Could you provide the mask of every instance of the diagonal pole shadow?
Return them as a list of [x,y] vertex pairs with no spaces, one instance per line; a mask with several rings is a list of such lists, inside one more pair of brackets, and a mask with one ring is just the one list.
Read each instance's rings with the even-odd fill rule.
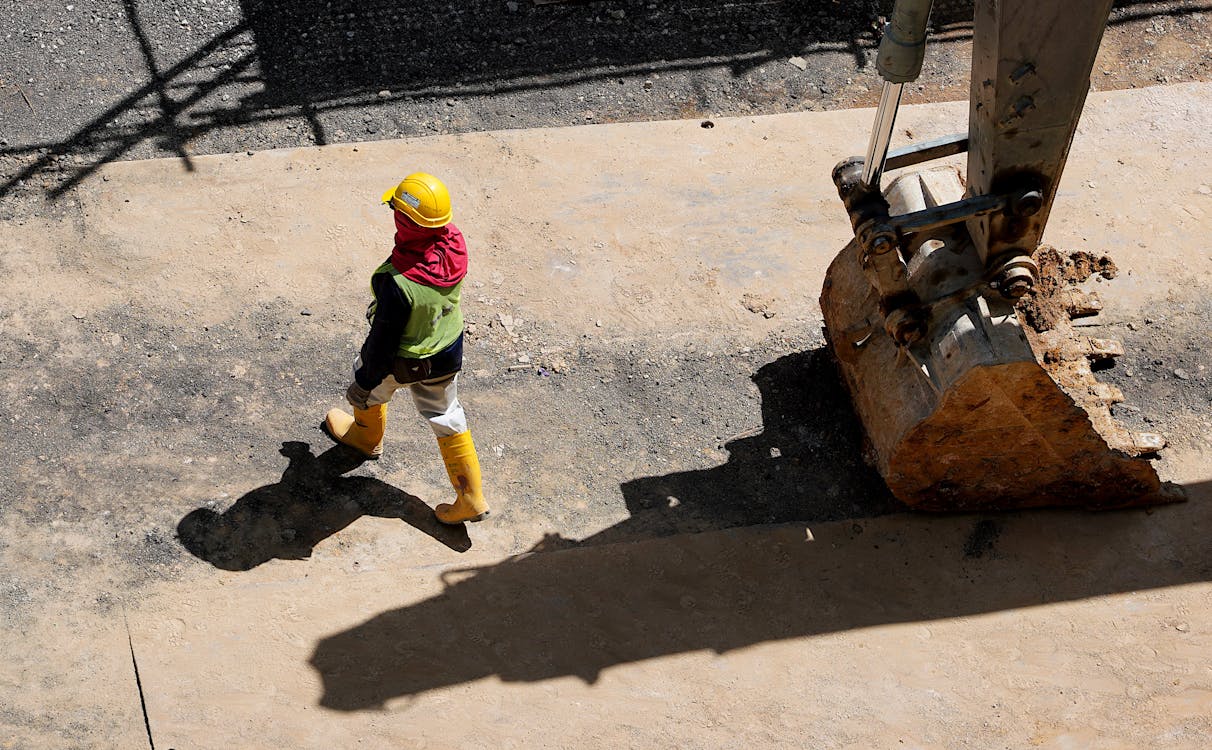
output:
[[123,5],[131,28],[137,40],[150,75],[161,110],[161,119],[168,132],[166,146],[172,149],[183,161],[187,171],[194,171],[193,163],[184,147],[184,143],[176,131],[176,118],[181,109],[170,97],[167,87],[169,81],[161,73],[155,57],[154,51],[139,19],[136,0],[123,0]]
[[[726,64],[739,79],[755,68],[794,55],[850,54],[861,71],[878,41],[879,3],[862,2],[864,23],[820,26],[807,20],[822,14],[828,0],[761,0],[713,5],[684,1],[650,9],[650,17],[677,12],[694,23],[670,38],[653,31],[636,34],[635,27],[580,23],[592,8],[505,15],[509,23],[492,14],[459,13],[458,34],[482,47],[475,56],[453,55],[439,65],[435,52],[449,44],[449,35],[411,40],[422,46],[417,56],[383,56],[380,39],[406,38],[412,28],[409,13],[389,21],[375,14],[333,17],[331,4],[305,3],[286,6],[272,0],[241,0],[243,19],[164,68],[139,13],[139,0],[121,0],[127,21],[150,79],[64,139],[0,149],[0,156],[38,156],[13,175],[0,179],[0,199],[38,175],[53,174],[55,183],[45,194],[56,200],[109,162],[122,158],[140,145],[161,136],[160,148],[183,158],[187,171],[192,165],[188,144],[202,135],[288,118],[303,117],[317,145],[329,141],[319,115],[368,108],[381,109],[404,100],[436,100],[447,96],[490,97],[561,88],[631,76],[695,71]],[[1198,1],[1174,8],[1155,0],[1120,0],[1110,23],[1111,27],[1152,17],[1181,17],[1208,11],[1212,4]],[[932,17],[938,41],[961,42],[971,37],[971,0],[936,1]],[[242,96],[239,106],[211,108],[203,100],[228,84],[261,82],[261,93]],[[192,81],[226,47],[248,48],[225,66],[225,72],[199,84]],[[732,32],[740,20],[752,24],[752,34],[727,43],[710,41]],[[156,112],[150,120],[132,122],[132,116],[153,100]],[[601,58],[571,52],[596,43]],[[508,41],[520,38],[533,52],[521,55]],[[63,164],[67,155],[86,157],[81,167]],[[416,12],[437,12],[423,2]]]
[[[184,74],[223,47],[248,31],[247,24],[240,24],[221,33],[180,61],[160,73],[80,128],[70,139],[48,146],[46,153],[13,176],[0,184],[0,198],[4,198],[26,180],[51,168],[57,159],[83,147],[96,146],[98,135],[115,126],[118,120],[149,96],[164,90],[167,83]],[[59,197],[92,174],[102,165],[118,158],[146,138],[147,134],[161,128],[163,115],[150,124],[138,127],[126,135],[117,137],[118,143],[91,164],[78,170],[66,181],[48,192],[51,197]],[[193,100],[201,98],[255,62],[255,56],[250,53],[234,64],[226,74],[203,88],[201,95],[195,94]],[[169,111],[180,112],[189,103],[177,102]]]
[[182,518],[177,527],[178,539],[190,553],[222,570],[247,571],[273,559],[294,560],[308,558],[316,545],[366,515],[401,520],[458,553],[470,549],[471,543],[465,526],[447,526],[437,521],[430,507],[420,499],[375,478],[360,476],[341,476],[361,464],[364,459],[343,446],[334,446],[318,456],[313,455],[308,444],[294,441],[283,443],[280,452],[290,460],[279,482],[252,489],[221,514],[207,508],[198,508]]

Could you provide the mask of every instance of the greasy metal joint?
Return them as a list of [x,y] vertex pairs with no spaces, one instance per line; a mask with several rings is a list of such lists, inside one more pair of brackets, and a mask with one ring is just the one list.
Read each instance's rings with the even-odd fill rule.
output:
[[898,250],[897,236],[894,229],[890,225],[880,222],[871,222],[857,236],[869,254],[880,256]]
[[863,181],[865,160],[861,157],[851,157],[838,164],[833,171],[833,179],[851,220],[861,263],[868,281],[879,296],[881,313],[885,316],[885,330],[901,346],[909,345],[924,336],[926,312],[921,308],[919,297],[909,288],[907,263],[901,253],[901,236],[889,220],[889,204],[877,187]]
[[1029,189],[1012,196],[1009,205],[1009,211],[1012,215],[1025,218],[1036,214],[1043,208],[1044,198],[1042,191],[1037,189]]
[[926,329],[925,312],[917,306],[906,306],[889,311],[885,318],[885,330],[898,346],[906,347],[914,344],[924,337]]
[[1027,255],[1019,251],[1019,254],[1009,255],[994,265],[995,270],[995,279],[990,285],[998,290],[1002,296],[1008,299],[1018,299],[1024,296],[1034,288],[1038,274],[1038,268],[1035,262]]
[[888,218],[889,206],[878,188],[866,184],[862,179],[865,163],[864,158],[855,156],[844,160],[835,166],[832,176],[839,194],[851,220],[852,228],[858,233],[860,228],[872,222],[884,223]]

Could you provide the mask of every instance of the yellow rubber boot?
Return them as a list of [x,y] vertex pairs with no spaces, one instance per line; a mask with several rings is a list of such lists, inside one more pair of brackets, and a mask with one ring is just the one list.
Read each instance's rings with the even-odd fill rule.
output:
[[325,431],[335,440],[360,452],[368,459],[375,460],[381,457],[386,423],[386,404],[372,406],[365,410],[355,409],[352,416],[340,409],[332,409],[327,413],[324,424]]
[[438,438],[439,447],[451,482],[457,493],[457,501],[452,504],[444,503],[437,506],[434,513],[440,522],[453,525],[465,522],[478,522],[488,516],[490,511],[482,493],[481,474],[478,458],[470,432],[466,431],[455,435]]

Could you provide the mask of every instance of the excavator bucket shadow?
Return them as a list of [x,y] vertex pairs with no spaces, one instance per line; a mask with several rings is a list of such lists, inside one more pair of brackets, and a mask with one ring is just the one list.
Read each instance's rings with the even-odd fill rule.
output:
[[[885,331],[876,295],[864,269],[862,245],[853,240],[829,266],[820,300],[829,341],[870,443],[870,457],[895,497],[913,508],[938,512],[1064,506],[1104,509],[1173,502],[1183,499],[1178,490],[1162,483],[1148,458],[1165,445],[1157,434],[1129,432],[1112,418],[1109,406],[1123,398],[1115,387],[1096,381],[1090,363],[1123,353],[1119,342],[1085,337],[1070,319],[1096,313],[1102,305],[1096,296],[1083,293],[1077,286],[1094,272],[1113,277],[1115,267],[1108,259],[1041,246],[1034,255],[1040,277],[1035,289],[1015,305],[985,283],[983,268],[966,233],[956,232],[922,240],[906,257],[910,287],[929,307],[925,336],[910,346],[899,347]],[[895,213],[919,209],[929,182],[937,193],[940,174],[904,175],[884,192]],[[950,191],[963,193],[957,174],[952,171]]]

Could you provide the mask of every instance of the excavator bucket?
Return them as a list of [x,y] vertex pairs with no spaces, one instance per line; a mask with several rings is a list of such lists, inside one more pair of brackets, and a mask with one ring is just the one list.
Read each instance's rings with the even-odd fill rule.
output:
[[[1112,419],[1109,406],[1123,398],[1116,388],[1096,381],[1091,364],[1123,352],[1118,342],[1088,337],[1071,324],[1072,317],[1097,313],[1101,303],[1079,287],[1093,273],[1114,276],[1112,262],[1084,253],[1069,254],[1039,245],[1088,90],[1090,73],[1113,0],[1061,4],[1052,0],[974,0],[972,89],[967,133],[888,152],[903,85],[915,79],[922,65],[931,0],[897,0],[876,58],[885,82],[866,156],[840,162],[832,173],[855,236],[829,266],[820,300],[828,338],[870,443],[870,456],[894,495],[910,506],[928,510],[963,510],[1061,506],[1111,508],[1179,500],[1162,484],[1147,457],[1164,447],[1159,435],[1130,433]],[[905,169],[967,152],[966,172],[947,166],[904,173],[882,190],[882,171]]]
[[[878,297],[863,266],[864,248],[854,239],[829,266],[820,300],[828,338],[869,440],[871,457],[895,497],[916,509],[946,511],[1073,505],[1091,508],[1110,508],[1173,501],[1146,457],[1164,447],[1159,435],[1129,433],[1112,418],[1109,407],[1123,397],[1114,387],[1096,381],[1090,365],[1123,352],[1118,342],[1088,337],[1070,319],[1096,313],[1102,304],[1077,286],[1093,272],[1113,277],[1114,264],[1085,254],[1069,255],[1045,246],[1034,254],[1039,273],[1034,289],[1015,303],[982,282],[986,271],[964,231],[913,247],[907,262],[908,285],[918,299],[934,300],[924,334],[909,346],[900,346],[885,332]],[[963,189],[956,171],[945,169],[898,178],[884,194],[894,214],[903,214],[960,199]]]

